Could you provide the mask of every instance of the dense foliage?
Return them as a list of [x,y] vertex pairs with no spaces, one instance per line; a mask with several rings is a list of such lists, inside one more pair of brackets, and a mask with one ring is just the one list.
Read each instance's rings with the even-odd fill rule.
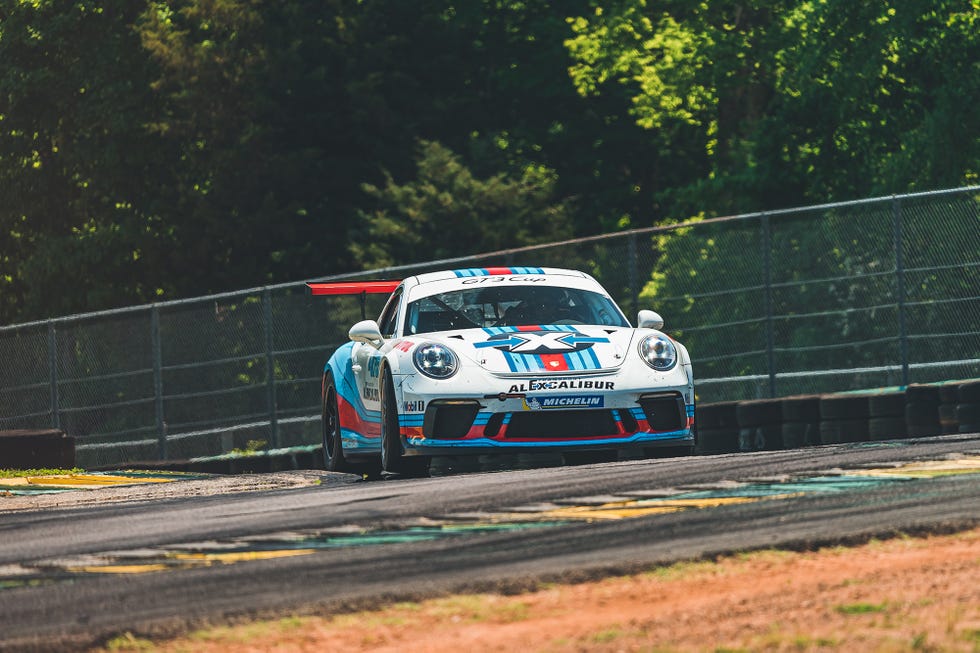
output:
[[526,3],[515,0],[450,1],[336,0],[267,3],[245,0],[0,0],[0,324],[323,275],[330,273],[463,254],[682,219],[975,183],[980,173],[980,17],[979,0],[937,0],[927,3],[865,3],[848,0],[711,1],[633,0]]

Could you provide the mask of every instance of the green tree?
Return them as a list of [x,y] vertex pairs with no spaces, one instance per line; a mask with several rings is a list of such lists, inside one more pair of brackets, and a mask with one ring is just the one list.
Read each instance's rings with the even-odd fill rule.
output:
[[419,144],[418,169],[415,178],[401,185],[389,175],[383,186],[365,185],[365,192],[378,203],[374,210],[360,212],[364,230],[351,241],[351,251],[364,268],[376,268],[411,262],[419,262],[558,240],[569,235],[568,204],[553,197],[554,173],[543,166],[529,166],[518,180],[500,174],[484,179],[476,178],[454,153],[438,143],[424,141]]
[[0,16],[0,186],[4,189],[0,210],[0,315],[3,319],[41,317],[111,304],[123,297],[151,299],[161,286],[154,267],[172,243],[160,219],[161,196],[155,190],[169,186],[165,144],[143,127],[158,117],[147,82],[152,66],[130,26],[141,8],[135,3],[119,1],[98,7],[62,0],[7,3]]

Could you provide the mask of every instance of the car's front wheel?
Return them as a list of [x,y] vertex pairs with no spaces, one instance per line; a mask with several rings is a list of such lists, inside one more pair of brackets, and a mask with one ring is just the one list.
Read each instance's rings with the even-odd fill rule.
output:
[[381,420],[381,461],[382,469],[385,473],[406,476],[427,476],[429,471],[430,458],[426,456],[405,456],[400,432],[396,399],[393,379],[390,371],[386,366],[382,372],[380,382]]

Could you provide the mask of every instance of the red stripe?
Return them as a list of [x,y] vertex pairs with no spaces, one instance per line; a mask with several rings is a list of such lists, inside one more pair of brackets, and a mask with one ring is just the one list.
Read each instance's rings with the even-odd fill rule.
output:
[[356,409],[342,396],[338,394],[338,410],[341,427],[357,432],[366,437],[380,437],[380,422],[371,422],[362,420]]
[[484,268],[484,269],[488,275],[506,275],[513,274],[512,268],[508,267],[493,267],[489,268]]
[[523,325],[516,327],[518,331],[538,331],[542,330],[540,325]]
[[306,283],[311,290],[312,295],[354,295],[363,293],[380,294],[389,294],[393,292],[401,282],[397,280],[380,281],[341,282],[321,283]]

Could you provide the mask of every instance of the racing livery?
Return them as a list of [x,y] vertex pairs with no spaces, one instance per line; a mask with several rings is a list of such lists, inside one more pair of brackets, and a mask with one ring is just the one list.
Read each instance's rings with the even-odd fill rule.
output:
[[642,448],[651,455],[661,452],[690,453],[694,446],[694,386],[691,360],[685,347],[661,331],[664,321],[653,311],[640,311],[635,329],[601,285],[587,273],[556,268],[506,267],[456,270],[423,274],[400,281],[308,283],[314,295],[377,293],[391,294],[378,320],[363,320],[349,330],[350,341],[336,350],[325,365],[322,388],[324,458],[328,470],[345,471],[353,458],[378,457],[385,472],[408,475],[425,475],[432,455],[458,455],[513,451],[556,450],[564,453]]

